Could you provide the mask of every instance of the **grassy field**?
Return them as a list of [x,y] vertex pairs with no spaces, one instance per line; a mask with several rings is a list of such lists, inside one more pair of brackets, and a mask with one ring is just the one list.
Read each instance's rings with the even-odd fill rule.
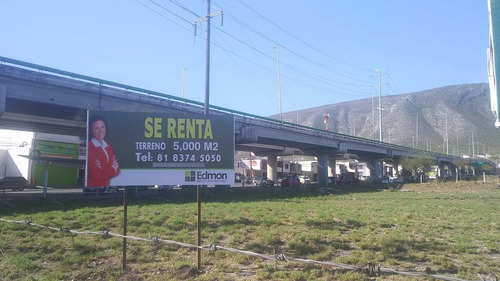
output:
[[[346,264],[362,267],[369,262],[401,271],[410,271],[449,276],[470,280],[480,280],[479,274],[486,278],[500,275],[500,184],[499,178],[489,178],[486,183],[478,182],[407,184],[398,190],[367,190],[351,187],[341,191],[321,193],[315,188],[237,191],[210,191],[202,206],[202,244],[214,244],[269,255],[282,253],[291,257]],[[203,251],[201,272],[196,269],[196,250],[167,244],[128,240],[127,269],[122,271],[122,238],[90,235],[72,236],[67,233],[21,224],[0,222],[0,280],[306,280],[424,280],[420,278],[385,274],[377,278],[370,277],[362,270],[355,271],[320,265],[313,265],[296,262],[276,262],[221,250],[214,252]],[[52,227],[122,233],[123,223],[122,199],[35,199],[0,200],[0,216],[5,219],[31,221]],[[151,197],[130,198],[128,209],[128,235],[145,238],[158,237],[196,245],[196,197],[192,191],[180,193],[163,192]]]

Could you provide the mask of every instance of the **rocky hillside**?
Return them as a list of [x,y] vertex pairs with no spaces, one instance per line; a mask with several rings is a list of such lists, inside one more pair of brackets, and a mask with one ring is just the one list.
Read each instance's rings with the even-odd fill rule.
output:
[[[472,148],[476,154],[491,154],[498,160],[500,153],[500,131],[494,127],[494,117],[490,110],[489,89],[487,84],[467,84],[444,87],[407,94],[388,96],[382,96],[382,113],[383,141],[406,146],[446,153],[446,135],[448,135],[448,153],[456,155],[472,155]],[[299,124],[364,138],[379,139],[379,122],[378,97],[333,104],[298,111]],[[283,113],[283,120],[290,122],[297,123],[297,112]],[[324,124],[324,117],[327,113],[329,117],[328,122]],[[280,118],[277,114],[271,118]],[[471,145],[474,138],[474,147]]]

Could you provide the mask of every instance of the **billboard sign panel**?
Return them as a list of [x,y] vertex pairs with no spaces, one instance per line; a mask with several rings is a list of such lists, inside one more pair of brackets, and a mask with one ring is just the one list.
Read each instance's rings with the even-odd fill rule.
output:
[[88,116],[86,186],[125,186],[148,185],[203,185],[230,184],[234,183],[234,116],[216,115],[153,113],[97,111],[90,110]]

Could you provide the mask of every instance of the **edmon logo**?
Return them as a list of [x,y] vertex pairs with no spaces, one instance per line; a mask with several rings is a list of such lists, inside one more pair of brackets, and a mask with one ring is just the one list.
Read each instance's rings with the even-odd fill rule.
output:
[[228,174],[226,173],[217,172],[201,171],[185,171],[185,182],[225,182],[228,178]]
[[196,171],[185,171],[185,181],[188,182],[195,182],[196,180]]
[[197,180],[212,181],[222,181],[227,180],[228,176],[227,173],[216,173],[205,171],[198,171],[196,174],[196,178]]

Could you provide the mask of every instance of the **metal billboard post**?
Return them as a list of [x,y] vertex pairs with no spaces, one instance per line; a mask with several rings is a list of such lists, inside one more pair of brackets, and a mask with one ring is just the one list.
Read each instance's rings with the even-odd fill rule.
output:
[[[127,234],[127,214],[128,200],[127,196],[128,192],[127,191],[127,187],[124,187],[123,190],[123,207],[124,211],[123,224],[123,235],[126,236]],[[126,268],[126,255],[127,249],[126,251],[127,241],[125,237],[123,239],[123,249],[122,266],[122,270],[125,270]]]

